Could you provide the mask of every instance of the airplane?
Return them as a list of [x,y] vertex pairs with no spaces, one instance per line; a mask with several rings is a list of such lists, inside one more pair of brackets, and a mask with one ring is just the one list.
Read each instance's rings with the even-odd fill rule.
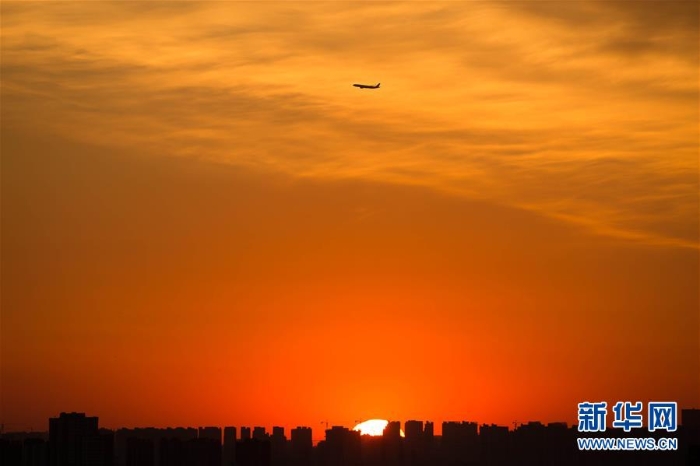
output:
[[353,84],[353,86],[362,89],[376,89],[380,87],[380,83],[378,83],[378,84],[374,86],[370,85],[360,84]]

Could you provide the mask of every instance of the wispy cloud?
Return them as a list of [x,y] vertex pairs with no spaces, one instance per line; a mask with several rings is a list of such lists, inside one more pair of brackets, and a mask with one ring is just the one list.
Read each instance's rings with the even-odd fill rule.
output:
[[[144,153],[200,157],[227,163],[260,166],[301,176],[329,178],[361,178],[416,184],[523,208],[588,228],[593,232],[646,244],[698,248],[698,7],[696,2],[589,2],[309,3],[169,2],[135,3],[74,2],[57,4],[2,4],[3,131],[43,130],[106,145],[126,145]],[[384,82],[381,91],[357,91],[349,86],[355,81]]]

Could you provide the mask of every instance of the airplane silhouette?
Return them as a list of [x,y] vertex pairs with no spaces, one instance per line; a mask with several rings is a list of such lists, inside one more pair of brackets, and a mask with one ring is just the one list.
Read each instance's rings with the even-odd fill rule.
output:
[[353,84],[353,86],[362,89],[376,89],[380,87],[380,83],[378,83],[378,84],[374,86],[370,85],[360,84]]

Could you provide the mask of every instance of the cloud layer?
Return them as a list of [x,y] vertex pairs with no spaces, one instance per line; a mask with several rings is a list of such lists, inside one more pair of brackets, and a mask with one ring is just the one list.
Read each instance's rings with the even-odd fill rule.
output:
[[[310,3],[167,2],[73,3],[54,4],[3,4],[3,124],[8,131],[20,128],[53,132],[94,143],[128,145],[136,151],[210,159],[233,164],[261,166],[299,176],[330,178],[354,177],[420,185],[527,209],[584,226],[591,231],[647,244],[696,248],[698,243],[698,9],[697,2],[584,2]],[[379,92],[355,90],[351,82],[384,82]]]

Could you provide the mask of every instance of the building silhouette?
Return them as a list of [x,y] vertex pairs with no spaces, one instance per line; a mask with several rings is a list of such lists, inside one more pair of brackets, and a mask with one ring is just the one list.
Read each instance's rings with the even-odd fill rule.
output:
[[153,439],[147,438],[131,437],[127,439],[126,446],[126,466],[154,466],[155,462],[155,447]]
[[485,466],[506,466],[510,455],[511,447],[510,443],[511,441],[508,428],[504,426],[500,426],[491,424],[493,425],[481,425],[479,429],[480,445],[480,456],[485,460],[481,462]]
[[236,427],[230,426],[224,428],[223,450],[222,455],[222,466],[233,466],[235,459],[236,433]]
[[272,435],[270,436],[271,452],[271,462],[274,464],[287,464],[288,460],[288,456],[287,439],[285,435],[283,427],[275,426],[272,431]]
[[266,431],[266,427],[254,427],[253,429],[253,433],[252,435],[254,439],[261,440],[265,440],[269,439],[269,437]]
[[361,450],[360,433],[342,426],[334,426],[325,431],[325,440],[319,443],[319,459],[325,465],[348,466],[356,466],[361,464]]
[[[648,432],[646,428],[624,435],[620,430],[595,433],[579,433],[577,427],[562,422],[545,424],[533,421],[518,425],[513,429],[503,426],[457,421],[442,423],[442,435],[435,435],[433,422],[413,420],[405,422],[405,437],[401,437],[401,423],[396,421],[388,423],[382,436],[361,436],[359,432],[337,425],[325,431],[325,438],[314,447],[311,427],[295,427],[287,439],[284,427],[274,426],[270,435],[263,427],[241,428],[241,439],[236,439],[237,427],[227,426],[223,430],[219,427],[175,428],[99,429],[97,417],[88,417],[81,413],[62,413],[59,417],[49,419],[49,433],[3,433],[0,437],[0,465],[5,466],[466,466],[617,466],[621,465],[648,466],[696,466],[700,464],[700,409],[684,409],[680,412],[678,429],[674,432],[659,431]],[[579,451],[577,440],[582,437],[624,437],[648,439],[678,438],[678,449],[674,451]]]
[[237,443],[235,453],[235,466],[269,466],[272,464],[270,439],[248,438]]
[[443,422],[442,427],[441,449],[442,455],[442,463],[448,465],[454,465],[475,464],[477,459],[478,431],[477,423],[464,421],[460,422],[453,422]]
[[397,466],[403,463],[403,450],[401,434],[401,425],[399,421],[391,421],[387,423],[383,432],[382,453],[382,462],[387,466]]
[[424,437],[424,427],[422,421],[410,420],[405,423],[404,429],[405,433],[403,459],[405,464],[409,466],[420,466],[426,463],[425,447],[426,443]]
[[312,459],[313,450],[312,429],[309,427],[297,427],[291,430],[291,440],[289,461],[290,459],[290,465],[297,466],[310,464]]
[[214,440],[217,442],[221,443],[222,437],[221,438],[222,431],[221,433],[221,428],[217,427],[199,427],[198,432],[198,438],[206,438]]
[[83,413],[61,413],[59,418],[49,418],[49,434],[48,457],[50,466],[113,466],[113,436],[111,431],[100,431],[98,427],[98,417],[88,417]]

